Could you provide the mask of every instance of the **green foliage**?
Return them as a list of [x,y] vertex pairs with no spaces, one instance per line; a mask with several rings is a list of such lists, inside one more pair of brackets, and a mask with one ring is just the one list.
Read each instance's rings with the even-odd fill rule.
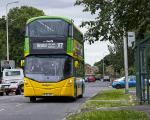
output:
[[92,100],[129,100],[129,95],[124,94],[124,89],[119,89],[121,90],[116,89],[112,89],[110,90],[104,90],[104,91],[99,93],[92,98]]
[[112,107],[125,106],[129,106],[133,104],[133,102],[130,102],[129,99],[129,95],[125,95],[124,93],[124,89],[120,89],[122,90],[106,90],[102,92],[99,93],[95,96],[89,100],[84,104],[83,103],[82,109],[94,108],[107,107]]
[[94,111],[84,112],[76,114],[73,114],[67,117],[67,120],[149,120],[149,119],[148,115],[144,112],[129,110],[107,110],[103,111],[99,110],[100,111]]
[[[99,93],[95,96],[93,97],[84,104],[82,105],[81,110],[81,111],[85,111],[80,113],[74,114],[73,114],[67,117],[67,120],[147,120],[149,119],[146,113],[144,112],[139,112],[131,110],[117,110],[113,109],[113,107],[127,106],[131,106],[137,104],[136,101],[132,101],[131,99],[133,99],[133,96],[131,96],[124,94],[124,89],[116,90],[110,89],[112,90],[104,90],[104,91]],[[109,108],[112,107],[112,109],[113,110],[107,110],[107,108]],[[135,90],[135,88],[132,88],[132,90]]]
[[[32,7],[22,6],[21,8],[15,7],[17,8],[10,9],[9,14],[8,12],[9,28],[9,41],[10,51],[9,49],[10,55],[10,59],[15,60],[18,67],[20,64],[20,60],[23,59],[24,40],[25,36],[25,29],[26,21],[31,18],[34,17],[40,16],[44,15],[44,12],[42,10],[38,10],[38,9]],[[4,18],[5,17],[1,18],[0,19],[0,36],[1,34],[0,41],[0,53],[1,51],[0,59],[6,59],[6,28],[5,26],[6,22]]]
[[[119,73],[120,73],[124,63],[123,62],[123,54],[120,52],[116,52],[118,53],[111,54],[111,53],[108,55],[104,57],[104,65],[106,70],[106,66],[107,67],[111,65],[113,66],[114,70],[115,71]],[[103,58],[102,60],[94,64],[96,67],[97,65],[101,74],[103,70]]]
[[1,19],[0,17],[0,60],[3,59],[5,59],[6,51],[6,33],[5,35],[6,31],[5,33],[6,29],[6,23],[5,18],[3,15]]
[[97,13],[97,18],[96,16],[95,21],[90,21],[84,22],[83,21],[82,26],[88,26],[89,28],[87,32],[87,37],[90,42],[94,42],[95,40],[99,40],[103,41],[104,40],[108,40],[114,43],[119,41],[122,40],[122,36],[125,35],[125,32],[133,30],[137,32],[138,39],[140,37],[142,37],[143,33],[148,32],[150,31],[150,24],[149,26],[150,21],[149,17],[150,11],[150,1],[146,0],[139,1],[127,0],[77,0],[75,5],[80,5],[84,6],[84,10],[82,11],[91,12],[91,14],[93,14]]
[[130,66],[132,67],[129,67],[128,71],[129,75],[135,75],[135,66]]
[[[85,35],[87,41],[88,40],[90,43],[94,43],[94,41],[108,41],[113,44],[113,47],[111,46],[108,47],[110,52],[110,56],[109,58],[110,62],[114,67],[117,71],[122,72],[121,69],[123,69],[123,36],[127,35],[128,30],[129,31],[135,31],[136,33],[136,39],[139,40],[143,39],[145,33],[150,33],[150,20],[149,16],[150,12],[150,1],[146,0],[140,0],[142,1],[134,0],[77,0],[75,4],[76,5],[80,5],[84,6],[84,10],[82,11],[89,12],[98,16],[94,19],[96,20],[82,22],[82,27],[86,27],[89,29],[88,30]],[[134,61],[134,56],[133,52],[130,48],[128,52],[128,54],[129,62],[128,60],[129,66],[129,67],[133,67]],[[101,66],[100,63],[99,66]]]

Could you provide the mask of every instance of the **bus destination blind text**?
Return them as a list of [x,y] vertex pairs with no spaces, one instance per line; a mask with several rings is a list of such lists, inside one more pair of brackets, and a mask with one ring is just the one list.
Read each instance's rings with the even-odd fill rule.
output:
[[63,49],[64,48],[64,44],[62,43],[33,43],[33,49]]

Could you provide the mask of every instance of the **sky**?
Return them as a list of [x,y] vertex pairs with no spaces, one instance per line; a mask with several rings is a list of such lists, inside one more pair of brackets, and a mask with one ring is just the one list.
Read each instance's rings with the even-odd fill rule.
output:
[[[39,9],[44,11],[45,14],[51,16],[65,16],[74,20],[75,25],[84,33],[85,33],[87,29],[85,28],[81,28],[79,27],[83,20],[84,21],[92,20],[97,16],[95,15],[91,15],[90,13],[86,12],[86,13],[81,11],[85,8],[82,6],[74,6],[74,4],[76,0],[17,0],[20,2],[18,3],[10,4],[8,7],[8,9],[10,9],[14,7],[20,7],[24,5],[29,6],[31,6]],[[87,42],[85,42],[85,62],[91,65],[92,65],[96,62],[97,62],[102,59],[105,55],[109,54],[109,52],[107,46],[110,43],[108,42],[102,42],[98,41],[91,45]],[[5,15],[6,15],[6,5],[7,3],[17,1],[15,0],[0,0],[0,16]]]

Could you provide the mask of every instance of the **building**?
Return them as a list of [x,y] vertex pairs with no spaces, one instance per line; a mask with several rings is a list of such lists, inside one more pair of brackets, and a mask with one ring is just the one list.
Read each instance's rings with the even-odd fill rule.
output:
[[97,73],[98,71],[98,67],[96,66],[92,66],[88,64],[85,64],[85,75],[94,75],[96,71]]

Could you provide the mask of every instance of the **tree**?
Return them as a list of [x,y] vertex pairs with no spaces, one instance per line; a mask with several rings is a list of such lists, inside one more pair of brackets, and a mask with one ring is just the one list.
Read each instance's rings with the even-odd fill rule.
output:
[[108,40],[113,43],[120,42],[118,41],[122,40],[123,35],[125,35],[127,31],[132,30],[136,31],[138,38],[142,38],[144,33],[145,33],[150,31],[150,20],[149,16],[150,12],[150,1],[148,0],[143,0],[137,1],[139,0],[77,0],[75,4],[76,5],[80,5],[84,6],[84,10],[83,11],[87,12],[91,12],[91,14],[99,13],[97,15],[97,16],[94,21],[87,21],[82,23],[82,26],[88,26],[89,28],[86,34],[87,40],[90,40],[88,41],[93,42],[98,40],[105,41],[103,40]]
[[[87,40],[91,43],[94,43],[94,41],[108,41],[114,45],[113,47],[109,47],[110,52],[110,56],[112,56],[111,62],[115,69],[121,70],[123,67],[123,36],[125,36],[126,35],[128,31],[135,31],[137,37],[135,39],[140,40],[144,38],[144,34],[150,32],[150,20],[149,16],[150,12],[150,1],[148,0],[77,0],[75,4],[76,5],[80,5],[84,6],[84,12],[89,12],[92,14],[96,14],[97,16],[94,20],[90,21],[86,21],[81,24],[82,27],[86,27],[89,29],[88,30],[85,35],[86,39]],[[129,61],[129,67],[133,66],[134,59],[133,51],[129,49],[129,57],[128,55]]]
[[[24,47],[25,32],[25,28],[26,22],[27,20],[33,17],[41,16],[45,14],[44,13],[42,10],[38,10],[38,9],[31,7],[23,6],[20,8],[16,7],[16,8],[11,9],[8,14],[9,26],[9,42],[10,50],[9,48],[10,55],[10,59],[15,60],[18,66],[20,64],[20,60],[23,59]],[[0,51],[5,51],[4,50],[4,46],[7,44],[4,42],[6,41],[6,37],[5,35],[6,33],[4,29],[3,31],[2,29],[2,33],[0,30],[0,35],[1,33],[3,37],[4,38],[0,39],[0,44],[1,42],[5,43],[1,48],[0,46]],[[4,19],[0,19],[0,26],[4,26],[2,27],[5,29],[5,21]],[[1,58],[2,59],[4,59],[6,54],[3,54]],[[3,53],[5,52],[1,52]],[[5,48],[6,50],[6,47]]]
[[3,59],[5,59],[6,51],[6,31],[5,33],[6,29],[6,23],[5,18],[3,15],[1,19],[0,17],[0,60]]

